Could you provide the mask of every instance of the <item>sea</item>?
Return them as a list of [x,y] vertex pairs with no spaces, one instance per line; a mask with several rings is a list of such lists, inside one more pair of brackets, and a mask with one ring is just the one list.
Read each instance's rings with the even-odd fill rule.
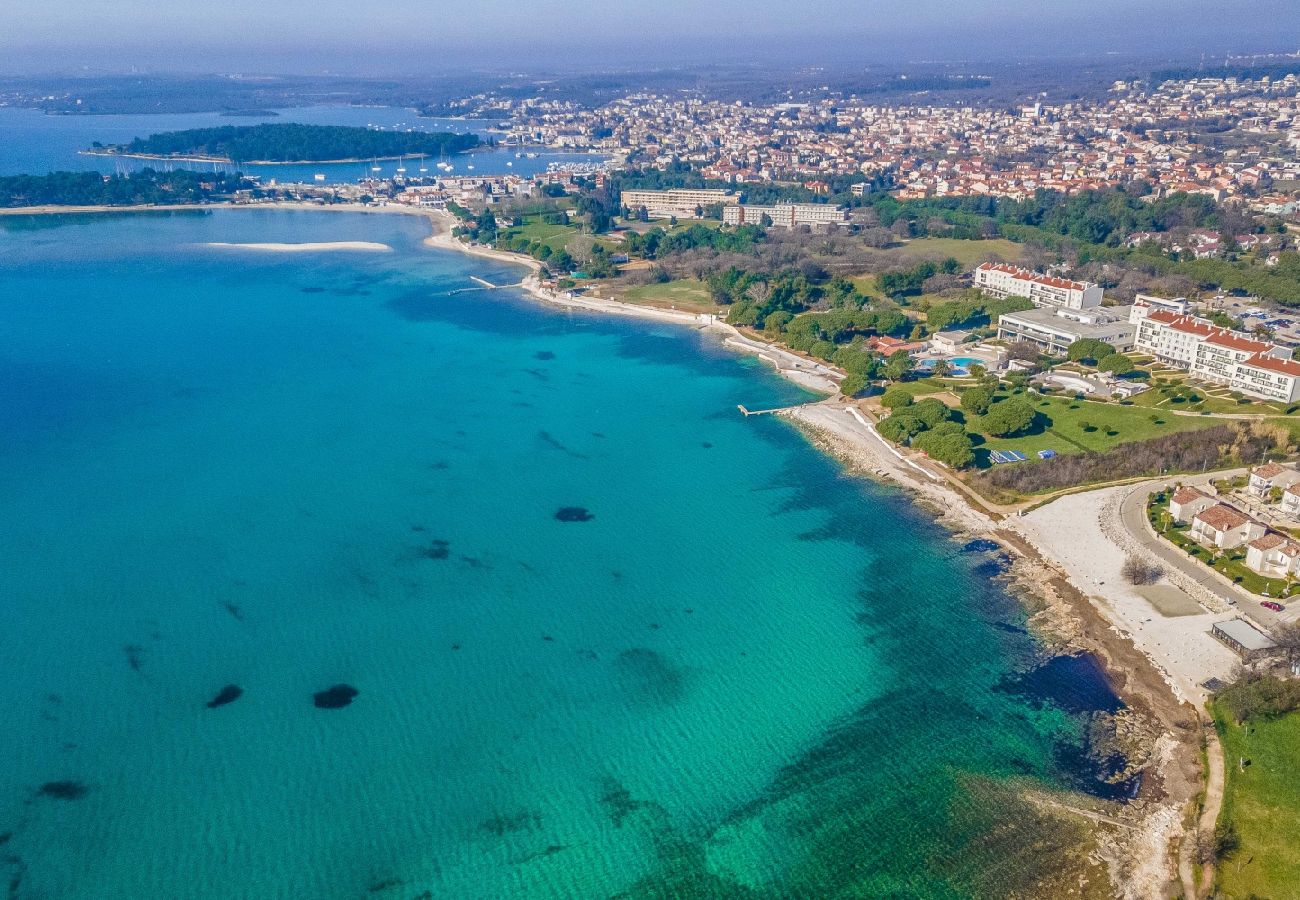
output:
[[[0,218],[0,693],[0,881],[12,900],[238,898],[1040,897],[1088,839],[1081,824],[1048,815],[1025,795],[1116,797],[1089,751],[1088,722],[1120,704],[1089,657],[1049,655],[1026,627],[1027,612],[1002,583],[1007,558],[993,545],[958,542],[901,491],[849,474],[783,418],[738,413],[815,399],[697,329],[544,307],[510,286],[523,269],[422,245],[429,224],[414,217],[263,209],[221,210]],[[209,243],[379,241],[392,252],[282,254],[209,247]]]
[[[54,171],[97,171],[107,174],[132,172],[143,168],[209,171],[237,169],[263,181],[317,183],[316,174],[324,176],[323,183],[354,183],[364,177],[393,178],[401,166],[407,178],[441,176],[437,158],[369,161],[355,163],[242,165],[132,159],[85,154],[95,144],[120,144],[161,132],[214,127],[288,123],[366,127],[404,131],[475,133],[485,140],[501,138],[492,131],[502,123],[488,120],[422,118],[408,108],[327,105],[270,110],[271,116],[231,116],[215,113],[107,115],[48,115],[37,109],[0,106],[0,176],[27,174],[39,175]],[[525,177],[545,172],[551,163],[600,163],[605,156],[540,149],[498,146],[448,158],[452,176],[518,174]]]

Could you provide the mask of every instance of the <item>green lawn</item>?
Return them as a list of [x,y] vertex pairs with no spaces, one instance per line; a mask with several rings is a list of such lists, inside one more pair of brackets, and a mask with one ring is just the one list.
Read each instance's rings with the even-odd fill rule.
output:
[[1167,409],[1181,412],[1280,416],[1286,414],[1287,405],[1260,400],[1233,393],[1223,387],[1198,383],[1190,383],[1182,373],[1171,375],[1162,372],[1154,376],[1152,389],[1134,397],[1134,405],[1163,410]]
[[[1024,398],[1032,403],[1038,415],[1028,434],[1013,437],[998,438],[985,435],[985,443],[979,446],[989,450],[1019,450],[1032,458],[1039,450],[1051,449],[1061,454],[1077,453],[1088,450],[1103,451],[1122,443],[1147,439],[1178,431],[1199,429],[1222,424],[1209,418],[1175,416],[1136,406],[1074,400],[1061,397],[1042,397],[1036,394],[1024,394]],[[981,432],[981,417],[971,417],[967,424],[968,431]],[[1086,423],[1092,430],[1084,430]]]
[[630,303],[682,309],[703,312],[716,312],[719,306],[713,302],[707,287],[704,283],[694,279],[680,279],[663,283],[637,286],[620,293],[617,297]]
[[[1300,853],[1297,849],[1297,839],[1300,835],[1300,713],[1292,713],[1273,720],[1251,721],[1245,727],[1234,724],[1231,716],[1216,706],[1212,706],[1226,761],[1226,790],[1221,823],[1231,822],[1240,838],[1240,847],[1219,865],[1217,882],[1223,898],[1242,900],[1252,896],[1279,899],[1300,897]],[[1238,761],[1244,758],[1248,762],[1243,771]]]
[[913,239],[888,251],[910,259],[954,257],[967,268],[972,268],[991,253],[1013,262],[1021,259],[1024,249],[1023,245],[1005,239],[971,240],[926,237]]
[[509,238],[522,237],[547,245],[554,252],[564,249],[569,242],[580,233],[580,229],[572,225],[555,225],[532,221],[527,221],[522,225],[509,228],[505,233]]

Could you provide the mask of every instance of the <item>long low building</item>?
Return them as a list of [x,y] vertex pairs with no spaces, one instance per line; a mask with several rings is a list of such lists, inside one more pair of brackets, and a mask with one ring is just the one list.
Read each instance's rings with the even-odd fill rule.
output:
[[998,338],[1009,341],[1029,341],[1052,355],[1064,355],[1072,343],[1084,339],[1101,340],[1112,346],[1119,352],[1129,351],[1134,345],[1135,326],[1129,322],[1129,307],[1098,307],[1092,309],[1040,308],[1001,315],[998,322]]
[[1059,278],[1006,264],[985,262],[975,269],[973,281],[974,286],[998,298],[1017,296],[1027,298],[1039,307],[1057,307],[1079,310],[1101,306],[1103,296],[1103,290],[1096,284]]
[[741,204],[726,206],[723,210],[723,223],[730,225],[748,224],[789,228],[805,225],[812,227],[843,224],[849,218],[846,208],[825,204],[780,203],[766,206]]
[[1292,352],[1289,348],[1255,339],[1242,333],[1219,327],[1204,319],[1164,309],[1134,306],[1130,315],[1136,327],[1135,348],[1166,363],[1186,369],[1194,376],[1256,398],[1291,403],[1300,399],[1300,362],[1292,361]]
[[625,190],[621,192],[621,204],[634,213],[644,207],[649,218],[701,218],[708,207],[721,204],[725,207],[739,204],[738,196],[724,190],[704,189],[671,189],[662,191],[644,190]]

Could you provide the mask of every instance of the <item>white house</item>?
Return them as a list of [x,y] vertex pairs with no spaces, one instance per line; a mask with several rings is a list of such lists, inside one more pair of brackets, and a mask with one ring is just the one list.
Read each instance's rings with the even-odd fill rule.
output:
[[1297,566],[1300,561],[1300,544],[1284,535],[1274,532],[1269,532],[1247,544],[1245,565],[1253,571],[1268,577],[1283,577],[1297,572]]
[[1284,489],[1280,505],[1280,510],[1284,513],[1294,518],[1300,518],[1300,484],[1294,484]]
[[1191,534],[1202,543],[1226,550],[1235,548],[1264,535],[1266,527],[1234,507],[1218,503],[1194,515],[1191,522]]
[[1248,489],[1254,495],[1260,497],[1266,497],[1273,488],[1284,489],[1300,482],[1300,472],[1278,463],[1265,463],[1252,469],[1249,476]]
[[1180,487],[1172,496],[1169,505],[1169,510],[1172,517],[1177,523],[1190,523],[1195,515],[1217,503],[1214,498],[1194,487]]

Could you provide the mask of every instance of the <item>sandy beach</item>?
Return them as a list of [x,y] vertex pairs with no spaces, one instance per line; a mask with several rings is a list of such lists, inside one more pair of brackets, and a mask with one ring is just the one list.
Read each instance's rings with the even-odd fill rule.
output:
[[210,242],[203,245],[212,248],[259,251],[277,253],[290,253],[336,251],[385,252],[392,252],[392,247],[384,243],[359,241],[342,241],[337,242],[271,243],[240,243]]

